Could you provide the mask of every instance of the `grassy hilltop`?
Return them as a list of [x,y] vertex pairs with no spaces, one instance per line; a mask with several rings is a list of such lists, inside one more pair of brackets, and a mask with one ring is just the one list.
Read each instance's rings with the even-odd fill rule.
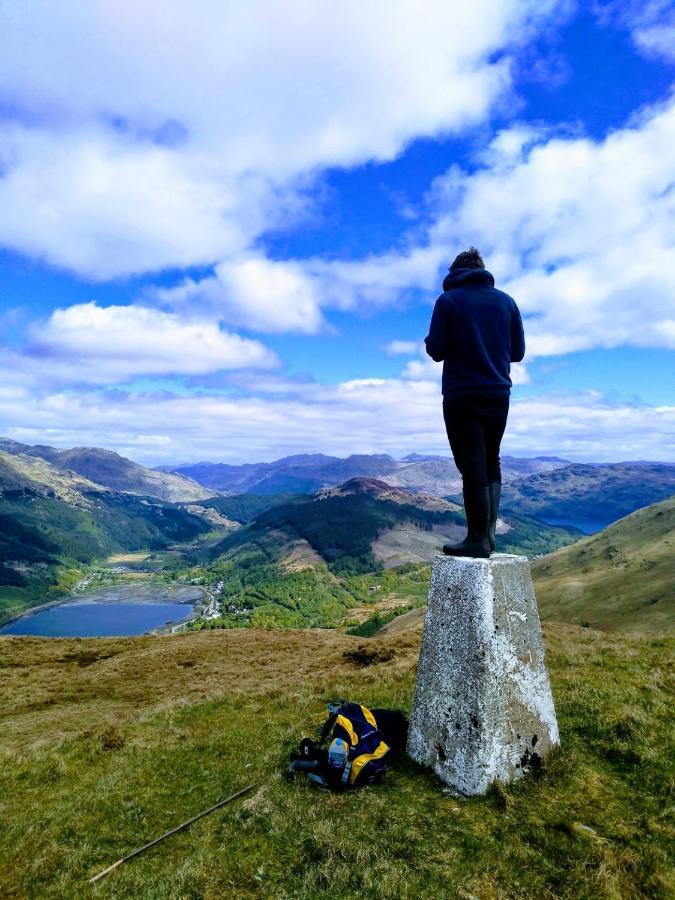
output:
[[[65,640],[0,638],[0,730],[4,755],[0,772],[0,895],[11,897],[371,897],[573,897],[584,898],[667,897],[675,886],[669,873],[669,795],[672,767],[666,751],[672,706],[668,669],[674,642],[661,638],[640,641],[567,625],[545,627],[547,652],[563,745],[539,775],[473,800],[444,794],[436,778],[407,761],[391,770],[384,785],[345,795],[326,794],[301,781],[289,785],[282,776],[287,754],[303,734],[317,732],[327,699],[345,695],[369,704],[410,708],[421,625],[413,622],[393,635],[366,643],[374,662],[362,669],[352,654],[364,641],[338,632],[246,630],[195,633],[164,638]],[[91,889],[85,880],[120,856],[251,781],[258,785],[253,793],[119,869]]]

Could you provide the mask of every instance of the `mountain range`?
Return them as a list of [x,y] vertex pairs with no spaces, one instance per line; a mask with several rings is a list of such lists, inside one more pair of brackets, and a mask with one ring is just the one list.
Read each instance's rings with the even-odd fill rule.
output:
[[638,509],[675,495],[675,464],[644,462],[625,462],[612,464],[593,465],[573,463],[555,470],[532,475],[527,478],[514,480],[504,486],[502,494],[502,508],[546,520],[578,520],[589,519],[599,521],[604,525],[628,515]]
[[[461,491],[461,478],[452,460],[441,456],[429,456],[413,453],[398,461],[387,454],[352,454],[347,459],[318,454],[306,454],[290,456],[268,463],[251,463],[240,465],[207,462],[171,467],[160,467],[160,471],[177,473],[192,479],[205,487],[226,493],[249,493],[266,494],[289,493],[313,493],[323,488],[338,485],[354,477],[375,477],[392,485],[413,491],[431,493],[443,496]],[[551,457],[522,459],[505,456],[502,460],[503,478],[507,480],[548,471],[567,465],[567,461]]]
[[[459,506],[433,494],[418,494],[370,477],[358,476],[311,494],[217,496],[181,475],[152,471],[110,452],[97,449],[62,451],[4,441],[0,456],[0,617],[5,619],[27,607],[57,597],[71,589],[87,565],[104,563],[111,554],[145,549],[156,550],[179,544],[184,547],[208,531],[223,538],[210,553],[211,564],[225,560],[230,568],[248,570],[244,581],[254,579],[260,597],[283,599],[289,577],[301,580],[319,607],[330,597],[330,611],[316,621],[330,623],[354,601],[337,578],[408,563],[427,562],[445,540],[459,538],[463,530],[463,512]],[[516,515],[499,525],[509,547],[535,555],[576,539],[572,532],[543,526]],[[333,475],[357,468],[380,468],[381,458],[330,460]],[[186,502],[170,503],[161,497],[176,495],[187,497]]]
[[160,471],[142,466],[112,451],[100,448],[76,448],[61,450],[45,445],[28,445],[5,438],[0,438],[0,450],[10,455],[44,460],[60,472],[73,473],[108,489],[152,497],[169,502],[186,502],[204,499],[213,495],[212,491],[181,474]]
[[[248,608],[265,608],[276,623],[283,608],[283,624],[329,624],[354,600],[343,580],[429,561],[445,540],[457,540],[464,532],[464,514],[452,491],[453,465],[445,458],[412,454],[400,461],[386,455],[354,455],[343,459],[317,454],[301,455],[267,463],[234,466],[205,464],[176,472],[148,469],[113,452],[96,448],[61,450],[0,439],[0,618],[69,590],[79,567],[101,563],[112,553],[190,545],[199,535],[211,534],[208,543],[196,546],[194,562],[220,572],[231,596]],[[607,523],[675,494],[675,466],[659,463],[578,464],[551,457],[524,460],[506,456],[499,549],[537,557],[579,540],[581,533],[568,525],[576,520],[590,518]],[[199,484],[193,476],[217,481],[219,486]]]
[[[298,454],[271,462],[236,465],[210,462],[151,469],[103,448],[77,448],[62,450],[43,445],[30,445],[0,437],[0,450],[20,460],[24,478],[30,475],[39,483],[50,483],[63,490],[81,478],[88,482],[88,490],[100,488],[154,498],[171,503],[197,503],[217,496],[260,495],[279,499],[291,495],[311,495],[358,477],[373,478],[397,488],[420,494],[429,494],[461,502],[461,479],[451,458],[413,453],[399,460],[387,454],[356,454],[343,458],[319,454]],[[590,519],[594,531],[642,507],[661,500],[675,493],[675,466],[667,463],[637,462],[580,464],[551,456],[524,458],[502,456],[503,486],[502,507],[511,513],[539,518],[550,523],[564,525]]]
[[[566,525],[588,521],[589,531],[597,530],[637,509],[666,498],[675,493],[675,465],[655,462],[634,462],[581,464],[554,457],[517,458],[505,455],[502,459],[503,482],[502,507],[512,513],[539,518],[552,524]],[[389,485],[419,494],[424,493],[461,502],[461,477],[450,458],[412,454],[398,461],[387,454],[353,455],[344,459],[318,454],[307,454],[287,457],[268,463],[254,463],[237,466],[219,463],[202,463],[177,467],[171,470],[223,494],[279,495],[312,494],[356,477],[374,478]]]

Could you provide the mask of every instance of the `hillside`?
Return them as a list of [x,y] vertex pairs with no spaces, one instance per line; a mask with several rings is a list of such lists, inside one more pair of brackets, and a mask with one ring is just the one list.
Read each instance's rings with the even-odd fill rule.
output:
[[30,457],[44,460],[60,471],[76,474],[107,489],[151,497],[169,502],[190,502],[202,500],[212,496],[212,492],[187,477],[144,467],[112,451],[99,448],[79,448],[60,450],[47,446],[22,444],[5,438],[0,440],[0,451],[25,458]]
[[248,493],[214,497],[201,501],[197,504],[207,509],[212,509],[220,515],[240,523],[247,523],[251,521],[258,515],[276,504],[289,501],[293,498],[293,494],[263,494]]
[[548,520],[590,520],[606,525],[650,504],[663,500],[675,493],[675,465],[663,463],[619,463],[603,465],[573,464],[511,482],[504,486],[502,496],[502,509]]
[[[352,607],[372,599],[368,591],[388,591],[418,604],[420,579],[427,579],[429,561],[447,539],[458,539],[466,531],[463,511],[456,505],[437,497],[408,493],[374,478],[352,478],[338,488],[324,489],[312,497],[299,496],[264,509],[241,528],[229,534],[194,561],[199,564],[185,573],[187,577],[204,577],[212,584],[218,584],[227,603],[221,618],[199,623],[196,627],[241,627],[246,625],[331,626],[342,620]],[[519,516],[499,526],[500,549],[535,555],[577,540],[578,534],[562,529],[551,528]]]
[[[565,897],[603,900],[673,896],[668,818],[670,761],[666,752],[672,707],[668,670],[673,644],[662,639],[638,641],[562,625],[545,627],[545,642],[562,741],[561,751],[536,775],[477,799],[448,795],[433,775],[407,761],[396,763],[381,786],[341,795],[324,794],[301,778],[289,785],[283,774],[288,755],[303,735],[318,733],[328,699],[343,696],[372,705],[410,709],[421,623],[373,643],[331,631],[221,631],[160,638],[65,640],[0,638],[0,817],[0,895],[10,897],[76,897],[92,892],[85,880],[136,847],[247,784],[257,785],[252,793],[114,871],[92,890],[97,896],[123,898],[241,897],[290,898]],[[374,652],[370,666],[358,667],[353,652],[363,645]]]
[[[436,534],[434,547],[438,550],[448,535],[453,536],[465,526],[464,512],[458,505],[435,497],[401,490],[375,478],[353,478],[339,487],[320,491],[312,498],[298,497],[289,502],[275,505],[258,516],[247,527],[218,545],[214,553],[258,539],[266,532],[279,530],[308,541],[320,556],[340,570],[366,571],[373,567],[372,546],[388,529],[405,527]],[[551,528],[527,521],[525,517],[515,516],[509,523],[503,522],[498,529],[500,549],[505,553],[518,546],[524,551],[527,544],[532,556],[577,539],[577,535],[563,529]],[[433,554],[409,561],[426,562],[430,560]]]
[[[461,478],[448,453],[445,457],[411,454],[399,461],[386,454],[355,454],[343,459],[319,454],[308,454],[286,457],[273,462],[236,465],[209,462],[173,467],[169,470],[188,476],[206,487],[230,493],[278,494],[282,493],[309,494],[324,488],[336,486],[354,477],[373,477],[397,487],[420,493],[424,492],[442,496],[461,491]],[[542,457],[531,459],[518,459],[506,456],[503,460],[503,478],[507,480],[564,466],[568,462],[552,457]],[[169,467],[161,467],[162,472]]]
[[601,532],[535,561],[532,566],[540,612],[543,619],[581,624],[611,632],[620,631],[635,635],[648,634],[657,635],[671,631],[675,622],[674,562],[675,558],[675,497],[634,512]]
[[0,451],[0,624],[28,607],[65,594],[82,575],[80,567],[108,557],[111,553],[144,549],[158,550],[178,542],[190,541],[213,527],[212,523],[175,505],[127,493],[109,491],[67,470],[62,471],[40,458],[6,454]]
[[13,455],[0,450],[0,491],[4,493],[28,490],[47,493],[66,501],[76,502],[81,496],[81,491],[96,492],[105,490],[101,486],[90,481],[74,472],[61,470],[40,458],[17,454]]
[[[401,562],[428,562],[448,536],[453,537],[464,528],[465,521],[463,511],[459,506],[435,497],[403,491],[374,478],[354,478],[337,488],[322,490],[312,498],[298,497],[288,502],[275,505],[258,515],[247,527],[224,539],[213,551],[216,555],[252,542],[259,542],[271,533],[285,533],[291,539],[302,538],[337,572],[341,571],[356,574],[374,569],[373,545],[387,530],[404,529],[410,532],[424,531],[433,536],[434,551]],[[503,522],[499,528],[501,551],[509,552],[516,547],[535,555],[570,542],[578,537],[565,530],[546,527],[517,516],[509,523]]]

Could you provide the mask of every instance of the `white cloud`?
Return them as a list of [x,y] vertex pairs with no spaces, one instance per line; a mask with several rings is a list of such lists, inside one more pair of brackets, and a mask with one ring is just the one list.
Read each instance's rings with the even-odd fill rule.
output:
[[333,3],[326,0],[287,5],[270,0],[233,4],[204,0],[195,5],[173,0],[148,0],[140,4],[112,4],[103,0],[72,0],[50,3],[26,0],[21,5],[1,4],[0,100],[15,119],[0,130],[0,244],[96,279],[218,261],[251,247],[258,234],[297,215],[303,189],[297,179],[326,166],[347,166],[395,157],[413,138],[463,129],[483,120],[510,88],[510,59],[502,53],[533,36],[537,26],[570,8],[567,0],[477,0],[472,4],[429,2],[421,14],[414,0]]
[[[209,459],[240,463],[279,457],[288,453],[314,451],[343,455],[353,452],[388,452],[398,457],[410,452],[449,453],[441,415],[437,382],[390,379],[359,379],[334,386],[300,385],[283,395],[263,398],[201,394],[191,396],[163,393],[87,392],[46,392],[37,396],[20,388],[0,392],[0,433],[21,441],[51,443],[58,446],[95,445],[110,447],[148,464]],[[581,460],[672,459],[675,427],[675,407],[655,407],[613,403],[594,392],[580,395],[513,400],[503,452],[519,455],[554,454]]]
[[430,240],[478,242],[502,279],[503,288],[516,297],[523,311],[531,316],[527,323],[528,357],[623,345],[673,347],[667,325],[675,316],[675,102],[672,98],[665,106],[648,112],[630,126],[610,134],[603,140],[550,138],[526,149],[523,157],[479,172],[462,186],[452,174],[445,185],[446,197],[461,199],[455,216],[438,219]]
[[208,263],[222,255],[240,252],[264,224],[263,204],[266,188],[258,178],[221,179],[216,187],[211,174],[198,165],[188,152],[180,155],[165,147],[138,144],[98,128],[74,132],[0,124],[0,243],[19,251],[94,278],[106,278],[172,266],[180,267]]
[[155,290],[152,296],[179,309],[192,305],[209,312],[233,325],[246,327],[261,332],[286,332],[317,333],[324,325],[321,315],[316,283],[304,271],[300,264],[292,262],[272,261],[259,256],[250,256],[234,261],[221,263],[215,267],[215,274],[197,282],[188,279],[175,288]]
[[649,55],[661,56],[669,60],[675,61],[675,14],[672,14],[670,23],[646,26],[635,31],[634,38],[637,45]]
[[[675,97],[660,106],[645,111],[627,126],[611,133],[603,140],[553,136],[518,127],[499,135],[481,155],[483,166],[470,175],[454,167],[434,185],[433,206],[436,212],[423,241],[404,250],[347,262],[304,261],[305,275],[316,283],[314,293],[324,308],[355,309],[387,307],[407,293],[424,291],[432,301],[441,287],[432,287],[440,269],[460,249],[472,243],[480,247],[499,286],[515,296],[526,319],[527,359],[587,349],[627,346],[675,348]],[[408,375],[419,365],[412,363]]]
[[594,4],[594,9],[601,23],[606,24],[615,22],[629,31],[636,47],[646,55],[661,57],[669,61],[675,61],[675,11],[671,0],[605,0],[605,2]]
[[138,306],[119,306],[101,307],[91,302],[55,310],[47,321],[31,327],[31,344],[23,351],[15,353],[16,360],[31,361],[33,380],[50,379],[67,382],[89,382],[100,384],[123,382],[139,376],[186,375],[201,375],[226,369],[267,368],[278,364],[276,356],[259,342],[224,331],[212,322],[183,320],[176,315]]
[[[415,345],[420,354],[420,358],[408,360],[401,374],[402,379],[421,380],[433,379],[440,383],[443,364],[433,361],[425,352],[423,348],[419,348]],[[530,383],[530,377],[526,366],[521,363],[513,363],[510,367],[510,373],[512,384],[516,386]]]
[[396,340],[387,344],[384,349],[388,355],[406,355],[411,356],[419,352],[420,348],[420,344],[416,341]]
[[[242,260],[222,263],[215,267],[215,275],[196,281],[190,279],[175,287],[155,290],[148,295],[171,308],[181,309],[189,302],[202,306],[232,323],[267,331],[303,331],[310,334],[326,326],[321,317],[321,309],[352,311],[362,308],[383,309],[400,299],[406,289],[432,284],[438,270],[438,247],[413,247],[406,256],[395,252],[354,261],[311,259],[280,261],[267,260],[261,257],[246,257]],[[274,283],[279,291],[279,302],[270,287]]]

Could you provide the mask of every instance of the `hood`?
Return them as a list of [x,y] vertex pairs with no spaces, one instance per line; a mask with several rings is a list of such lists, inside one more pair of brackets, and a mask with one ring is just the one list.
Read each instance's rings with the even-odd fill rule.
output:
[[462,286],[471,285],[494,287],[494,278],[490,272],[485,269],[463,268],[458,268],[448,273],[443,282],[443,290],[446,291]]

